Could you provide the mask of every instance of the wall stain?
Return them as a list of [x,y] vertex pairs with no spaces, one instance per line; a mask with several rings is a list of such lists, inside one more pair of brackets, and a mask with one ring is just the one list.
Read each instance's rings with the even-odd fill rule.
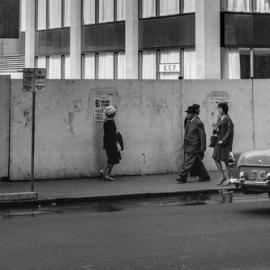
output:
[[71,133],[74,134],[73,122],[74,118],[74,112],[68,112],[68,120],[67,121],[68,127]]
[[73,108],[75,112],[80,112],[82,109],[82,100],[80,99],[77,99],[73,100]]
[[23,113],[24,123],[24,127],[26,128],[30,126],[31,116],[31,110],[30,108],[26,108]]

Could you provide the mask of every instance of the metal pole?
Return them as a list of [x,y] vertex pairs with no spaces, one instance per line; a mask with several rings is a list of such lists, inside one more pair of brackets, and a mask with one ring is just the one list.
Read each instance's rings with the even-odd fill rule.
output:
[[36,94],[35,89],[33,89],[32,96],[32,133],[31,154],[31,191],[34,191],[34,169],[35,151],[35,112],[36,98]]

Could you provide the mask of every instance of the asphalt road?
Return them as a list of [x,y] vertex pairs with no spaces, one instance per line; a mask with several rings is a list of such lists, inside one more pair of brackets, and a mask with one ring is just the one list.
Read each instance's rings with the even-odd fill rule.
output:
[[270,269],[270,201],[266,201],[241,202],[229,204],[221,204],[217,202],[209,201],[205,204],[185,206],[179,202],[155,203],[143,202],[139,204],[125,204],[65,207],[42,208],[34,211],[22,210],[0,211],[0,270],[86,270],[90,269],[99,270],[142,270],[151,269],[158,270],[205,269],[209,270],[214,269],[246,269],[251,270]]

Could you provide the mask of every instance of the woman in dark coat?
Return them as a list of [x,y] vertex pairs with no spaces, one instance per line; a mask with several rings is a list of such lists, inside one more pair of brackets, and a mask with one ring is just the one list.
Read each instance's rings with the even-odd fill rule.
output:
[[101,170],[101,173],[106,180],[112,181],[117,180],[113,178],[112,179],[111,174],[113,167],[115,164],[119,164],[121,157],[120,151],[123,150],[123,142],[121,134],[117,131],[116,125],[114,120],[117,110],[115,106],[111,105],[105,108],[106,119],[105,119],[103,127],[104,131],[103,144],[103,148],[105,149],[108,160],[103,170]]
[[[232,150],[233,139],[234,133],[234,126],[232,121],[228,114],[228,108],[229,110],[227,103],[221,103],[218,105],[219,117],[217,123],[213,132],[217,134],[217,142],[214,148],[213,154],[213,158],[220,173],[221,173],[222,177],[218,184],[219,185],[220,185],[227,181],[230,174],[230,172],[229,161]],[[220,162],[225,162],[226,171],[223,170],[222,163]]]

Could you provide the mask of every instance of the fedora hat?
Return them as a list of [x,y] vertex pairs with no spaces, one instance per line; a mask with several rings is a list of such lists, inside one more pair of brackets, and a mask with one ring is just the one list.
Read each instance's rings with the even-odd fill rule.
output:
[[105,113],[107,116],[111,115],[117,111],[117,108],[115,106],[111,105],[110,105],[106,107],[105,108]]
[[190,113],[196,113],[194,107],[193,106],[189,106],[185,112]]

